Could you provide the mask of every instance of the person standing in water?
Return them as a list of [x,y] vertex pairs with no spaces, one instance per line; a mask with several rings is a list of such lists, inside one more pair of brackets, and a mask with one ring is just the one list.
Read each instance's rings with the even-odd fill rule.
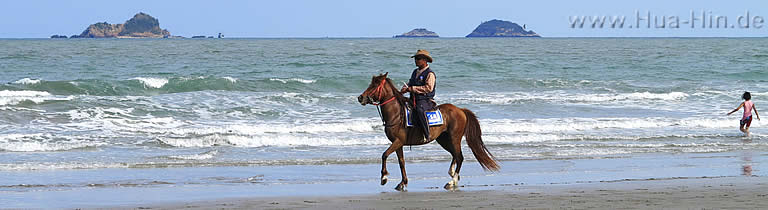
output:
[[742,119],[740,121],[740,128],[739,126],[740,131],[746,134],[749,134],[749,128],[751,124],[752,118],[752,111],[753,109],[758,120],[760,120],[759,114],[754,104],[751,100],[751,94],[748,92],[744,92],[742,99],[746,100],[742,103],[735,109],[727,114],[728,115],[729,115],[737,111],[741,108],[744,107],[744,111]]

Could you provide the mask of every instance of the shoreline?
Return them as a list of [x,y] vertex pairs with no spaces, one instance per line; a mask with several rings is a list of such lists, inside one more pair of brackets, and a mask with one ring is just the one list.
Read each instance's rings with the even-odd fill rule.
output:
[[475,209],[479,208],[502,209],[519,208],[550,209],[564,208],[583,209],[656,209],[663,208],[680,209],[709,208],[751,209],[764,208],[768,203],[768,192],[763,191],[768,185],[768,177],[726,177],[714,178],[629,181],[537,186],[505,186],[492,190],[483,190],[477,191],[467,190],[463,187],[456,191],[428,192],[386,192],[370,195],[336,196],[291,196],[266,198],[262,197],[255,197],[188,202],[123,206],[110,206],[118,208],[171,209],[207,209],[216,208],[239,209],[409,209]]
[[[405,193],[393,190],[399,181],[399,172],[394,161],[389,162],[390,182],[383,186],[379,185],[380,164],[248,166],[159,168],[137,168],[0,172],[0,176],[11,178],[0,181],[0,186],[6,186],[0,193],[0,203],[6,203],[5,208],[182,208],[194,207],[202,209],[211,208],[273,209],[314,208],[326,209],[361,208],[391,209],[396,205],[406,208],[547,208],[548,201],[576,200],[584,205],[595,205],[605,203],[601,195],[611,189],[619,193],[612,200],[634,199],[639,196],[648,196],[652,203],[666,199],[667,194],[679,194],[677,199],[692,199],[691,204],[700,199],[696,194],[706,194],[705,199],[722,200],[719,195],[742,191],[738,196],[752,198],[768,185],[768,177],[761,163],[768,159],[768,153],[753,151],[738,151],[721,153],[652,154],[587,159],[503,161],[501,172],[487,173],[474,161],[465,161],[458,190],[452,193],[441,188],[449,179],[446,172],[450,161],[408,163],[409,185]],[[445,196],[456,202],[453,207],[440,202]],[[489,206],[476,200],[490,200],[500,206]],[[572,208],[612,208],[604,206],[582,206]],[[653,204],[664,208],[672,204],[661,202]],[[668,186],[675,186],[687,192],[675,191]],[[619,201],[619,205],[636,205]],[[510,200],[523,203],[507,204]],[[33,184],[23,180],[37,180]],[[635,192],[640,188],[649,190]]]

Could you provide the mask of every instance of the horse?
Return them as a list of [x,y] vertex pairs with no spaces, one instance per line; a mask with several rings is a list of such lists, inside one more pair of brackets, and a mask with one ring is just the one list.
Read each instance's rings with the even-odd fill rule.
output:
[[498,171],[500,167],[495,158],[488,150],[482,140],[482,134],[478,119],[472,111],[464,108],[459,108],[451,104],[442,104],[436,107],[442,112],[444,124],[437,126],[431,126],[429,130],[432,139],[424,139],[422,129],[416,128],[408,128],[405,124],[405,115],[404,110],[407,106],[407,100],[387,76],[389,72],[372,77],[370,85],[358,98],[358,102],[362,105],[371,104],[380,107],[380,116],[384,124],[386,137],[391,141],[391,145],[385,150],[382,156],[381,185],[386,185],[388,178],[388,174],[386,164],[388,156],[395,151],[397,155],[402,179],[395,189],[399,191],[404,191],[408,183],[405,167],[405,160],[403,156],[403,145],[421,145],[429,143],[435,140],[447,151],[451,154],[452,159],[448,174],[451,179],[443,188],[452,190],[458,187],[459,175],[464,159],[461,148],[462,136],[466,137],[467,144],[483,169],[487,171]]

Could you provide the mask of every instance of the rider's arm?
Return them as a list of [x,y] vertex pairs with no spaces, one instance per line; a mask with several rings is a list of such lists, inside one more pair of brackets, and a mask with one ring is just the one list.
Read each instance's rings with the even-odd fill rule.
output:
[[428,93],[433,91],[435,83],[435,78],[434,73],[429,73],[426,79],[426,85],[422,86],[412,86],[411,89],[412,91],[417,93],[422,94]]

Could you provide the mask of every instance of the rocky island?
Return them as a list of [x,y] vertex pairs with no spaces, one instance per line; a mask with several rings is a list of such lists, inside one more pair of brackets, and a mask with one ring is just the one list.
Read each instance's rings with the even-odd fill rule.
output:
[[465,37],[542,37],[531,30],[527,31],[522,27],[518,24],[507,21],[494,19],[482,23],[472,32]]
[[401,34],[402,35],[395,35],[394,38],[435,38],[439,37],[437,33],[428,30],[424,28],[416,28],[409,32]]
[[123,24],[110,24],[106,22],[100,22],[91,25],[79,35],[73,35],[69,38],[167,38],[171,37],[170,32],[159,27],[159,21],[155,18],[147,14],[140,12]]

